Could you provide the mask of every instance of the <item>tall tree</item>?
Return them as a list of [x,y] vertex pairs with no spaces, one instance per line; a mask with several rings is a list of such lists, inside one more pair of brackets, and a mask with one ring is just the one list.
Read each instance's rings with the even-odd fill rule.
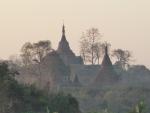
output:
[[87,39],[84,34],[83,34],[81,38],[80,45],[80,54],[82,57],[85,64],[86,64],[88,59],[89,59],[89,53],[88,55],[89,51],[89,43]]
[[27,42],[22,46],[21,51],[21,55],[22,61],[24,66],[27,67],[31,64],[32,64],[33,52],[33,45],[29,42]]
[[131,52],[127,50],[117,49],[113,51],[112,56],[114,56],[117,60],[115,64],[119,66],[124,70],[127,69],[131,60],[132,54],[131,56]]
[[[33,73],[37,73],[35,74],[39,75],[39,83],[41,87],[41,78],[42,74],[41,69],[41,63],[44,57],[52,50],[51,46],[51,42],[47,40],[43,40],[45,41],[40,41],[36,43],[31,44],[30,42],[25,43],[22,48],[21,51],[22,52],[21,55],[23,62],[26,67],[29,67],[29,65],[34,64],[36,64],[38,68],[38,73],[37,71]],[[32,69],[31,69],[32,71],[34,70]]]
[[33,43],[33,47],[34,57],[34,61],[36,61],[36,63],[40,63],[45,56],[46,56],[49,51],[50,53],[50,50],[52,50],[51,46],[51,42],[47,40],[45,41],[40,41],[36,43]]
[[94,47],[93,51],[94,49],[94,61],[96,64],[96,60],[99,65],[100,63],[100,59],[105,52],[105,48],[107,45],[108,48],[108,50],[111,45],[110,43],[106,42],[102,43],[99,42],[95,43]]
[[33,54],[34,52],[33,57],[33,61],[37,64],[39,73],[39,85],[40,87],[42,83],[41,79],[42,81],[42,74],[41,67],[41,63],[44,57],[52,50],[51,46],[51,42],[47,40],[45,41],[40,41],[36,43],[33,43]]
[[101,49],[100,44],[101,46],[100,40],[101,34],[100,34],[98,29],[96,28],[90,28],[92,29],[88,29],[85,34],[83,34],[82,38],[81,36],[80,46],[80,50],[81,56],[82,56],[85,63],[90,62],[88,63],[95,64],[98,59],[99,61],[100,52],[98,52],[102,50]]

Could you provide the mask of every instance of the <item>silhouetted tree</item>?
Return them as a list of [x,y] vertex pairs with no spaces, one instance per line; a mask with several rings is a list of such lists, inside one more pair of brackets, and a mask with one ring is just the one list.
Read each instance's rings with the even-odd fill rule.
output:
[[114,56],[117,60],[115,64],[119,66],[123,69],[125,70],[127,67],[128,69],[129,63],[131,60],[131,56],[132,58],[131,52],[130,52],[127,50],[117,49],[113,51],[112,56]]
[[21,51],[21,55],[22,61],[24,66],[27,67],[32,64],[33,52],[33,45],[29,42],[27,42],[22,46]]
[[29,65],[33,63],[33,61],[37,63],[40,63],[44,57],[45,56],[46,56],[49,51],[50,53],[50,50],[52,50],[51,46],[51,42],[47,40],[45,41],[40,41],[36,43],[31,44],[30,42],[26,42],[22,47],[21,51],[21,55],[23,62],[25,66]]
[[51,46],[51,42],[47,40],[45,41],[40,41],[36,43],[33,43],[33,61],[37,64],[39,73],[39,84],[41,87],[41,79],[42,75],[41,68],[41,63],[43,59],[50,51],[51,50],[52,50]]
[[81,37],[80,46],[80,53],[83,58],[84,62],[86,63],[88,62],[92,64],[95,64],[97,60],[99,60],[101,48],[101,45],[100,40],[101,34],[100,34],[98,29],[96,28],[90,28],[92,29],[88,29],[86,32],[86,34],[83,33],[83,36]]
[[94,62],[98,61],[97,62],[99,65],[100,62],[100,58],[102,54],[102,50],[101,52],[102,48],[102,47],[101,43],[95,43],[94,47],[93,45],[94,58]]
[[[105,41],[104,43],[98,43],[95,46],[96,46],[94,50],[96,56],[96,59],[94,59],[98,61],[98,65],[100,63],[99,60],[102,57],[102,55],[104,55],[106,46],[108,47],[108,50],[110,49],[111,44]],[[109,52],[109,51],[108,51]]]
[[81,36],[80,47],[80,53],[82,57],[85,64],[87,63],[87,59],[89,59],[89,54],[88,56],[89,50],[89,43],[87,39],[84,35],[84,33],[82,37]]
[[33,49],[34,57],[34,61],[37,61],[35,62],[40,63],[45,56],[46,56],[49,51],[50,53],[51,48],[52,50],[51,46],[51,42],[47,40],[45,41],[40,41],[36,43],[33,43]]
[[[36,43],[31,44],[30,42],[25,43],[23,46],[21,50],[21,55],[23,62],[23,64],[27,67],[28,67],[32,64],[36,64],[38,68],[38,74],[37,72],[33,72],[39,75],[39,84],[41,84],[41,74],[42,76],[41,69],[41,63],[44,57],[52,50],[51,46],[51,42],[47,40],[43,40],[45,41],[40,41]],[[34,71],[33,69],[30,70]]]

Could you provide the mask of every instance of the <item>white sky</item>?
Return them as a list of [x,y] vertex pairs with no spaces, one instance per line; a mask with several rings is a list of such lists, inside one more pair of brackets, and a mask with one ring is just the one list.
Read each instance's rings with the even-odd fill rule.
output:
[[59,41],[61,37],[61,28],[64,19],[66,28],[67,39],[70,43],[71,48],[78,54],[79,48],[79,40],[81,36],[82,32],[91,27],[99,28],[100,31],[103,35],[102,40],[108,41],[112,44],[112,48],[120,48],[129,50],[133,53],[136,64],[144,64],[150,68],[150,22],[150,0],[0,0],[0,58],[7,58],[13,54],[18,54],[22,45],[27,41],[34,42],[40,40],[51,40],[54,48],[56,48]]

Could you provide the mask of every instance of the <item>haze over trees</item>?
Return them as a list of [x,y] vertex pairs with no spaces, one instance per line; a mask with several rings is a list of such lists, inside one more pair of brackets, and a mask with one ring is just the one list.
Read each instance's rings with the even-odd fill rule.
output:
[[25,67],[27,67],[32,64],[33,60],[32,62],[32,58],[33,52],[32,51],[33,47],[31,43],[30,42],[26,42],[22,47],[21,49],[21,53],[22,63]]
[[21,51],[21,55],[24,66],[27,66],[34,63],[34,62],[40,65],[41,62],[44,57],[52,50],[51,46],[51,42],[47,40],[46,41],[44,40],[45,41],[40,41],[36,43],[31,44],[30,42],[27,42],[22,46]]
[[46,91],[35,88],[34,85],[29,86],[21,84],[20,84],[16,81],[12,75],[15,75],[9,69],[7,64],[5,62],[1,62],[3,63],[0,63],[0,113],[24,113],[28,112],[37,113],[46,113],[47,109],[49,109],[49,112],[68,113],[80,113],[79,108],[77,100],[70,95],[68,95],[61,93],[55,93],[47,94]]
[[[117,113],[127,113],[131,110],[131,113],[137,113],[145,111],[147,113],[150,111],[150,106],[145,110],[144,105],[150,105],[149,99],[147,99],[150,94],[150,90],[148,86],[150,85],[150,70],[144,66],[140,65],[130,65],[131,60],[132,56],[130,51],[121,49],[109,50],[110,43],[100,41],[101,34],[97,28],[89,28],[86,32],[81,38],[80,43],[80,52],[85,64],[81,63],[68,62],[68,65],[65,64],[63,59],[60,55],[57,50],[52,49],[50,41],[44,40],[32,43],[31,42],[27,42],[22,46],[20,56],[19,58],[14,56],[10,57],[10,59],[4,67],[9,67],[7,68],[1,68],[0,64],[0,79],[4,75],[8,75],[1,80],[0,85],[0,96],[4,97],[0,99],[0,103],[2,102],[0,109],[2,113],[10,113],[10,109],[12,111],[11,113],[29,112],[42,113],[51,113],[55,112],[62,113],[84,113],[96,111],[99,113],[111,113],[110,111]],[[114,58],[117,63],[113,64],[111,62],[111,58],[109,58],[109,64],[111,63],[111,68],[116,69],[113,71],[119,72],[119,80],[114,82],[114,84],[111,83],[106,85],[98,85],[93,87],[91,84],[94,80],[102,67],[105,71],[100,75],[102,76],[111,69],[108,67],[106,71],[105,65],[100,64],[101,59],[105,56],[103,60],[108,59],[111,54]],[[64,48],[67,47],[64,51],[68,50],[76,56],[71,49],[67,40],[67,36],[62,38],[65,39],[65,43],[60,43]],[[145,100],[145,104],[139,103],[135,108],[133,106],[137,104],[141,99]],[[111,72],[107,76],[104,81],[108,82],[108,79],[114,79],[110,77]],[[69,55],[65,58],[66,62],[70,57],[70,60],[74,60]],[[63,24],[63,37],[65,32],[65,28]],[[12,94],[10,100],[8,94]],[[108,61],[103,64],[108,64]],[[124,70],[122,71],[117,71],[115,70]],[[101,78],[97,81],[100,82]],[[108,47],[108,50],[105,48]],[[15,70],[12,69],[15,67]]]
[[[29,42],[27,42],[22,46],[21,51],[21,57],[23,65],[24,66],[26,67],[24,68],[31,68],[33,64],[37,64],[36,65],[38,68],[38,73],[37,73],[39,77],[39,85],[41,82],[42,76],[41,67],[41,63],[44,57],[51,51],[52,51],[51,42],[48,40],[42,40],[44,41],[40,41],[32,44]],[[33,72],[33,69],[32,70]]]

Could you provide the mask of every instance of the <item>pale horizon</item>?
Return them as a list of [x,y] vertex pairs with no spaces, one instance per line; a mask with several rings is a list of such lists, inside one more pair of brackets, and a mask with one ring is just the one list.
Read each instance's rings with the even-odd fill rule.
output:
[[66,0],[61,1],[59,0],[27,0],[23,1],[19,0],[6,0],[4,1],[0,0],[0,59],[7,59],[10,55],[18,54],[22,46],[26,42],[36,42],[40,40],[50,40],[52,43],[52,48],[56,49],[60,40],[61,36],[61,32],[63,21],[63,19],[65,24],[66,30],[66,36],[72,50],[79,56],[79,41],[81,36],[83,32],[92,27],[98,28],[103,36],[101,39],[103,41],[107,41],[111,44],[111,48],[115,49],[119,48],[131,51],[133,54],[133,59],[135,59],[135,64],[139,64],[144,65],[150,68],[149,58],[150,58],[150,6],[150,1],[146,0],[112,0],[114,1],[102,0]]

